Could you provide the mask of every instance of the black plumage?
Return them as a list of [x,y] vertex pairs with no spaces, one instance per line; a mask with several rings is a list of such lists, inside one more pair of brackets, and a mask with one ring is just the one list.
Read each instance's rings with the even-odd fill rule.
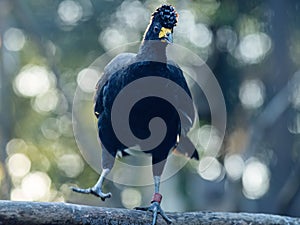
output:
[[[149,25],[144,35],[143,41],[137,54],[129,53],[122,53],[115,57],[105,68],[104,73],[97,85],[94,112],[98,119],[98,127],[99,137],[103,146],[102,157],[102,165],[103,171],[96,185],[92,188],[86,189],[73,188],[74,191],[85,193],[91,193],[104,199],[111,196],[110,192],[109,194],[102,193],[101,187],[104,179],[113,166],[115,157],[119,151],[124,155],[128,154],[125,150],[133,146],[127,146],[118,139],[114,131],[111,120],[112,107],[118,94],[129,84],[139,79],[150,77],[158,77],[165,78],[166,82],[164,88],[160,92],[165,92],[172,96],[172,101],[176,102],[182,101],[180,95],[173,89],[169,88],[171,82],[175,82],[191,99],[192,97],[182,71],[176,64],[167,58],[166,49],[167,45],[173,41],[172,36],[174,26],[176,26],[178,16],[173,6],[169,5],[163,5],[156,10],[153,14]],[[159,193],[159,184],[161,175],[169,152],[177,147],[178,151],[192,158],[199,159],[198,155],[192,143],[186,136],[188,131],[192,127],[194,118],[191,118],[193,109],[178,109],[165,99],[155,96],[149,96],[137,102],[131,110],[128,120],[133,135],[140,139],[145,139],[152,135],[149,129],[149,124],[152,118],[158,117],[164,120],[167,129],[166,134],[162,142],[152,149],[149,149],[144,152],[152,155],[153,172],[155,184],[155,192],[152,204],[147,210],[154,211],[154,215],[153,224],[155,224],[157,213],[161,214],[167,222],[171,222],[160,208],[161,195]],[[137,96],[144,90],[138,87],[131,90]],[[185,118],[182,122],[180,119],[180,115]]]

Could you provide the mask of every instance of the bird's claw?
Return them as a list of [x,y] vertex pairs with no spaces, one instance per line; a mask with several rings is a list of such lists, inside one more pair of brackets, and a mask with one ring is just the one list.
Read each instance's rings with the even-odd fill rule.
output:
[[167,224],[171,224],[172,222],[172,220],[168,218],[158,202],[154,202],[148,207],[137,207],[135,208],[136,210],[149,211],[153,213],[153,220],[152,225],[155,225],[156,224],[157,216],[159,213],[167,223]]
[[75,187],[71,187],[71,189],[75,192],[86,194],[91,194],[101,198],[102,201],[105,201],[106,198],[109,198],[113,195],[109,192],[110,193],[103,193],[101,189],[99,188],[94,187],[85,189],[83,189]]

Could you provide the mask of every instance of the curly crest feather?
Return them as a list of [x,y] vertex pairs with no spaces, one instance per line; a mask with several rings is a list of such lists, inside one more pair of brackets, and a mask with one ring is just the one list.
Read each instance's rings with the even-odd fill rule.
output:
[[152,15],[153,18],[158,19],[159,19],[161,24],[166,28],[172,28],[175,26],[176,26],[178,18],[178,14],[175,9],[172,5],[162,5],[161,7],[157,8],[155,12]]

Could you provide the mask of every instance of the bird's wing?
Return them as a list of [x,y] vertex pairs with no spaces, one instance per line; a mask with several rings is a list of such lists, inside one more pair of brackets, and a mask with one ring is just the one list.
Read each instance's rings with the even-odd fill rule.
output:
[[94,99],[94,112],[97,118],[102,113],[103,109],[103,88],[111,76],[123,67],[125,67],[130,64],[133,60],[135,58],[136,54],[132,53],[121,53],[114,58],[105,66],[104,71],[96,86],[96,93]]
[[[190,158],[195,158],[193,159],[199,160],[199,156],[197,151],[194,145],[187,135],[187,134],[192,127],[195,119],[195,111],[193,105],[189,106],[191,107],[177,108],[177,110],[180,115],[181,119],[178,130],[179,138],[177,145],[175,147],[174,151],[175,151],[186,156]],[[170,79],[175,82],[182,88],[183,88],[192,100],[192,96],[189,88],[185,78],[182,71],[178,65],[174,62],[172,61],[168,61],[168,65],[169,64],[172,71],[172,76]],[[178,101],[182,100],[179,96]],[[180,103],[179,106],[181,105]]]
[[179,142],[175,148],[174,147],[173,153],[183,155],[187,157],[192,159],[199,160],[199,155],[195,146],[190,139],[186,136],[181,136]]
[[[188,86],[185,78],[182,71],[178,65],[174,62],[172,61],[168,61],[169,68],[172,72],[171,73],[170,81],[171,80],[180,86],[189,96],[192,100],[192,96],[190,90]],[[193,125],[195,118],[195,114],[194,109],[195,108],[192,107],[188,108],[177,108],[177,110],[180,115],[183,119],[183,121],[181,121],[181,134],[186,135]],[[180,101],[180,95],[178,101]]]
[[190,97],[192,97],[191,93],[185,78],[183,73],[181,69],[178,64],[177,64],[173,61],[172,60],[168,60],[167,64],[171,66],[172,68],[172,77],[170,79],[174,81],[183,88]]

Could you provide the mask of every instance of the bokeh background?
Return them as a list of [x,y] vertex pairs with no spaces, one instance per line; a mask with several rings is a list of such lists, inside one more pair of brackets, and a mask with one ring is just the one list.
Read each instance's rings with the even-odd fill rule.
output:
[[[300,55],[300,2],[296,0],[283,1],[263,0],[240,1],[236,0],[218,1],[214,0],[182,1],[168,1],[175,6],[180,16],[178,25],[174,32],[174,42],[187,48],[200,56],[208,65],[218,80],[223,92],[227,109],[227,127],[225,139],[221,140],[217,129],[210,126],[210,113],[205,102],[199,110],[199,120],[192,136],[202,157],[200,164],[192,160],[174,176],[162,183],[161,191],[164,196],[163,207],[166,211],[194,211],[204,210],[261,212],[300,216]],[[165,1],[109,0],[53,0],[49,1],[27,0],[0,0],[0,195],[1,199],[37,201],[59,201],[111,207],[132,207],[148,204],[153,192],[153,186],[140,187],[121,185],[108,180],[103,189],[113,192],[113,197],[105,202],[92,196],[85,196],[70,192],[69,186],[74,185],[84,187],[93,186],[99,175],[84,160],[75,141],[72,125],[72,106],[76,89],[80,89],[88,101],[92,101],[95,84],[102,71],[96,67],[88,68],[99,56],[112,49],[141,39],[152,11]],[[212,155],[213,147],[205,148],[210,130],[214,131],[212,137],[216,145],[222,141],[222,148],[216,156]],[[93,118],[92,103],[84,105],[82,118]],[[98,148],[87,139],[80,148]],[[136,174],[126,174],[129,178],[144,179]],[[196,99],[201,102],[201,92]]]

